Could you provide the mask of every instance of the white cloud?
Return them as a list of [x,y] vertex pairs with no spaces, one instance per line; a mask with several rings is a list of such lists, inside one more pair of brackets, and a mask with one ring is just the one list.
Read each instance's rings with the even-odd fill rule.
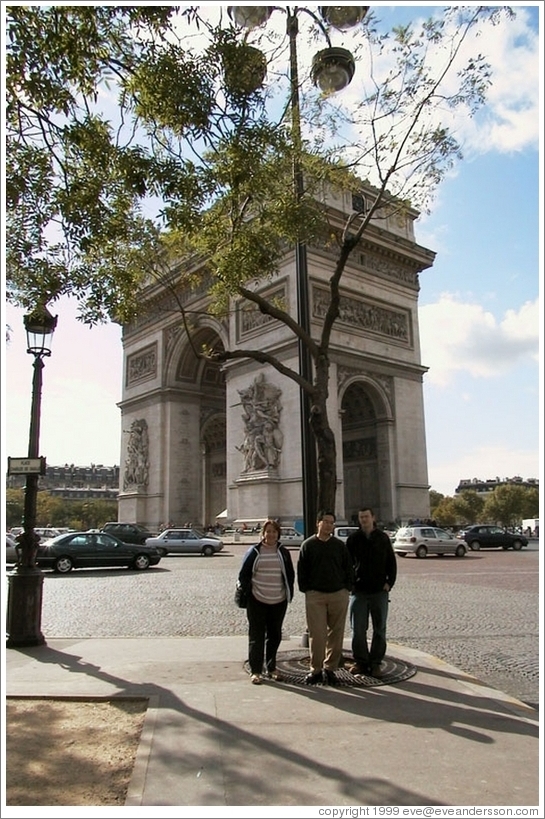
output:
[[422,363],[430,368],[427,377],[431,383],[446,386],[456,372],[466,372],[475,377],[492,378],[503,375],[523,359],[530,357],[537,361],[539,352],[539,300],[525,302],[518,310],[510,309],[500,321],[479,303],[463,303],[450,293],[441,294],[438,302],[420,307],[419,320]]

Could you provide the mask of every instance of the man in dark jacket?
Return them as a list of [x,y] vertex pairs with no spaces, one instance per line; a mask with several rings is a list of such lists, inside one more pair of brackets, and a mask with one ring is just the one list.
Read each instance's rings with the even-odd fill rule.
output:
[[310,652],[310,671],[304,682],[312,685],[324,681],[331,685],[338,683],[335,672],[341,662],[345,626],[350,592],[353,586],[353,571],[351,557],[344,543],[332,535],[336,516],[331,512],[323,511],[317,515],[317,534],[306,539],[301,546],[297,568],[299,590],[304,593]]
[[[375,516],[372,508],[364,507],[358,513],[360,529],[349,536],[346,544],[352,558],[355,572],[355,586],[350,598],[350,619],[352,630],[352,651],[355,663],[349,670],[355,674],[370,674],[376,677],[382,676],[381,664],[386,652],[386,629],[389,599],[389,593],[395,584],[397,573],[397,566],[395,554],[389,538],[386,533],[376,527]],[[367,635],[370,615],[372,624],[372,636],[370,648],[367,641]]]

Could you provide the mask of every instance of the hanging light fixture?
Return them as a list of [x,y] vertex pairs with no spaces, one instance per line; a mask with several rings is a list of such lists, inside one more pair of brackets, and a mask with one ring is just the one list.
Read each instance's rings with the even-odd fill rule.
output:
[[43,304],[34,309],[32,313],[23,317],[24,324],[27,338],[27,352],[36,356],[42,357],[51,355],[51,347],[52,337],[57,324],[57,316],[53,316]]
[[325,94],[333,94],[347,87],[353,78],[355,70],[355,62],[353,56],[346,48],[328,48],[317,53],[314,57],[312,63],[311,75],[313,83]]
[[332,7],[319,7],[320,14],[325,22],[331,26],[341,31],[349,29],[360,23],[365,17],[370,7],[366,6]]
[[241,97],[250,95],[263,85],[267,72],[267,63],[265,55],[258,49],[245,43],[230,47],[223,53],[223,69],[226,88],[230,94]]
[[235,23],[237,25],[248,30],[261,26],[267,21],[271,14],[273,8],[265,6],[253,6],[249,7],[243,6],[228,6],[228,14]]

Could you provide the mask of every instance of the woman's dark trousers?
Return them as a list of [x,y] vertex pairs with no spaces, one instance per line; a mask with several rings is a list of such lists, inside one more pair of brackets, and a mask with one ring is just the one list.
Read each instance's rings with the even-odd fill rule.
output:
[[247,614],[249,625],[249,666],[252,674],[262,674],[264,670],[264,659],[266,672],[273,672],[276,668],[276,655],[282,639],[282,625],[287,608],[287,600],[272,605],[261,603],[250,593],[247,605]]

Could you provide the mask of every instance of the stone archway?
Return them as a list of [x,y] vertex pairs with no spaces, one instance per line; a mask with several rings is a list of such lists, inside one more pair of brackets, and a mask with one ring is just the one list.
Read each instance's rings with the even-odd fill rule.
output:
[[214,526],[218,515],[227,507],[227,492],[226,477],[227,473],[226,456],[226,418],[224,413],[215,415],[204,423],[201,434],[202,446],[202,470],[203,480],[202,503],[202,521],[204,526]]
[[379,392],[370,385],[361,381],[355,381],[347,387],[342,398],[341,408],[344,502],[345,516],[350,523],[357,523],[357,513],[363,502],[374,510],[377,520],[388,521],[393,515],[392,504],[391,469],[385,467],[391,460],[389,437],[385,429],[385,420],[390,417],[390,412]]

